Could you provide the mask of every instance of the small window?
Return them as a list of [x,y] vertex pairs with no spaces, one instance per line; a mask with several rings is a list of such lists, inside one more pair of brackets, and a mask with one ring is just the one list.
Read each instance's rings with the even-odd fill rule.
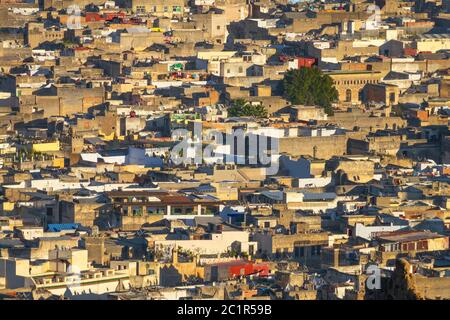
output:
[[304,257],[305,253],[304,247],[300,247],[299,250],[299,257]]
[[139,13],[144,13],[146,12],[145,7],[146,6],[136,6],[136,12]]
[[352,91],[349,89],[347,89],[346,92],[346,96],[345,101],[347,102],[351,102],[352,100]]
[[389,98],[390,101],[388,102],[392,104],[395,103],[395,93],[390,93]]

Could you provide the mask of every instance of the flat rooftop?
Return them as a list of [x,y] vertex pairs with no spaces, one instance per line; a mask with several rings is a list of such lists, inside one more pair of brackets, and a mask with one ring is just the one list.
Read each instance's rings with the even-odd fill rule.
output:
[[434,239],[447,237],[444,235],[440,235],[440,234],[427,231],[398,231],[392,233],[388,235],[379,236],[378,239],[388,242],[408,242]]

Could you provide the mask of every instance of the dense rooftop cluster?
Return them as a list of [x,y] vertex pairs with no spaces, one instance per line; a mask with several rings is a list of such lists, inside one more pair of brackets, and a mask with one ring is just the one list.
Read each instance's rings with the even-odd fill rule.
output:
[[0,0],[0,299],[217,299],[222,300],[269,299],[303,300],[308,299],[450,299],[450,131],[450,1],[359,0],[292,2],[285,0],[43,0]]

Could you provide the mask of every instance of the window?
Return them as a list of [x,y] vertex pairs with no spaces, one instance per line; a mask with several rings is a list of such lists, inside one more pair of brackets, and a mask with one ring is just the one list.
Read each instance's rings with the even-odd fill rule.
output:
[[164,6],[164,7],[163,9],[166,14],[168,11],[168,6]]
[[345,101],[347,102],[351,102],[352,100],[352,91],[349,89],[347,89],[346,92],[346,96]]
[[212,206],[208,206],[206,207],[202,207],[202,214],[207,215],[214,215],[218,213],[218,211],[216,207]]
[[241,65],[238,70],[240,70],[237,72],[242,73],[243,72],[243,68]]
[[426,240],[425,241],[421,241],[417,243],[417,249],[420,250],[427,250],[428,248],[428,244]]
[[146,6],[136,6],[136,13],[144,13],[146,12],[145,7]]
[[265,223],[264,221],[264,228],[270,228],[270,222],[266,221]]
[[320,255],[321,249],[322,248],[318,245],[316,246],[312,246],[312,250],[311,255]]
[[395,93],[390,93],[389,98],[389,102],[390,104],[394,104],[395,102]]
[[143,208],[134,206],[132,209],[132,212],[133,216],[142,216],[142,209]]
[[178,215],[182,214],[182,208],[174,208],[173,211],[173,213]]
[[300,247],[299,250],[299,257],[304,257],[305,255],[305,251],[304,247]]

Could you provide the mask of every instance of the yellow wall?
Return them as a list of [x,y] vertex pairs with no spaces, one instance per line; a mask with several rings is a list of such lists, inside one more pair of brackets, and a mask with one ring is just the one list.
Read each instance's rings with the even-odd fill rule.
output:
[[14,209],[14,202],[3,202],[2,205],[2,210],[5,211],[13,211]]
[[53,159],[52,167],[53,165],[53,167],[64,168],[64,158],[55,158],[56,159]]
[[16,153],[17,150],[16,147],[10,147],[6,148],[0,149],[0,154],[7,154]]
[[422,51],[428,51],[435,52],[439,50],[446,49],[450,48],[450,39],[421,39],[423,40],[418,40],[416,44],[417,50],[417,51],[421,52]]
[[38,143],[32,145],[32,150],[35,152],[40,152],[59,151],[60,149],[60,145],[59,141],[54,141],[56,142]]
[[102,137],[105,140],[110,141],[114,140],[115,133],[113,131],[110,135],[106,135],[102,133],[104,132],[99,131],[99,133]]

